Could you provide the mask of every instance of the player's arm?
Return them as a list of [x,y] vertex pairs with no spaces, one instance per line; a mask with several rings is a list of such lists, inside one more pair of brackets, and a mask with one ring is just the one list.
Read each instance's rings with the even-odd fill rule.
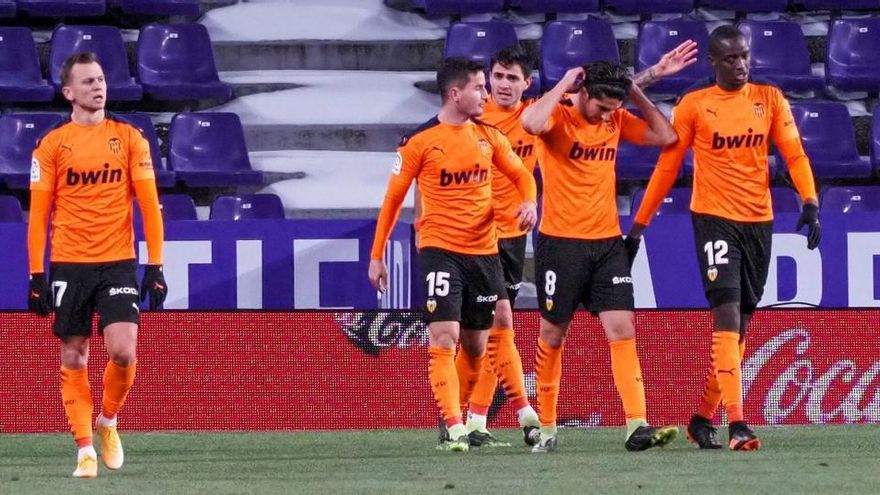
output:
[[818,245],[821,238],[818,212],[819,208],[818,197],[811,165],[803,147],[797,127],[788,102],[781,93],[777,91],[773,119],[771,124],[770,135],[786,164],[790,175],[804,205],[796,227],[799,232],[804,226],[808,226],[807,241],[808,249],[815,249]]
[[523,201],[517,211],[520,229],[532,229],[537,221],[537,211],[536,206],[537,188],[534,176],[523,163],[519,156],[513,151],[509,141],[504,135],[498,132],[496,138],[497,143],[494,149],[493,162],[501,172],[505,174],[513,183],[519,192]]
[[559,102],[566,93],[574,92],[580,89],[584,76],[584,71],[582,67],[575,67],[567,71],[563,77],[551,90],[547,92],[525,109],[521,118],[523,127],[526,132],[533,135],[539,135],[548,132],[553,126],[553,112]]
[[136,129],[132,128],[129,139],[129,163],[135,196],[143,218],[144,237],[147,245],[148,261],[140,287],[140,297],[142,301],[149,297],[149,309],[153,310],[161,308],[167,295],[168,288],[163,273],[163,258],[164,228],[153,165],[148,142]]
[[385,197],[378,216],[374,240],[372,245],[368,273],[369,280],[376,289],[384,293],[387,287],[388,279],[387,268],[384,261],[385,245],[398,218],[407,193],[412,182],[419,172],[421,161],[421,152],[411,143],[406,143],[398,149],[398,153],[387,188]]
[[27,239],[29,274],[28,310],[47,317],[52,307],[52,294],[47,283],[45,272],[45,258],[49,221],[54,199],[55,175],[55,164],[54,159],[56,147],[52,138],[48,137],[40,141],[33,153],[30,176],[30,206]]
[[659,61],[648,69],[634,75],[632,79],[633,84],[637,85],[643,90],[652,84],[664,78],[675,74],[697,62],[698,47],[696,42],[689,39],[670,51],[663,55]]
[[[629,98],[642,114],[643,120],[647,123],[647,127],[642,134],[640,139],[635,140],[637,144],[666,147],[676,142],[678,137],[671,123],[649,99],[637,85],[633,84],[630,89]],[[625,132],[623,138],[633,141]]]

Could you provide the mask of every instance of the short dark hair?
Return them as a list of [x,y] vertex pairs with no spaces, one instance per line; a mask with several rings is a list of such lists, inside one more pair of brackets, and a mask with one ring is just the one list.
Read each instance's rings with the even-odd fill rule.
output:
[[709,53],[718,53],[718,49],[722,41],[734,39],[740,37],[744,37],[744,35],[740,29],[733,25],[729,24],[723,24],[714,29],[710,35],[709,40]]
[[508,69],[514,65],[518,65],[522,71],[525,79],[531,77],[533,62],[532,57],[525,51],[521,45],[517,44],[498,51],[491,59],[490,70],[496,63]]
[[96,54],[92,52],[80,52],[72,55],[67,58],[62,65],[60,73],[60,80],[62,87],[68,85],[71,71],[74,65],[81,64],[100,63]]
[[448,90],[454,86],[459,88],[466,84],[471,74],[484,71],[486,67],[482,62],[472,60],[461,57],[452,57],[445,60],[437,70],[437,83],[441,94],[442,102],[446,101]]
[[632,85],[632,81],[626,68],[619,64],[615,64],[605,61],[600,61],[587,64],[583,67],[585,72],[584,81],[584,86],[590,98],[610,98],[617,99],[622,101],[626,99]]

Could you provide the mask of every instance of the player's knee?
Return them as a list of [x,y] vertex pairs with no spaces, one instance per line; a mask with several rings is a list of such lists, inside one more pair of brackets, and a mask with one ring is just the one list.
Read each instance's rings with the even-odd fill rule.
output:
[[61,347],[60,356],[62,366],[68,369],[80,369],[86,366],[88,362],[88,346],[87,342],[63,342]]
[[493,327],[498,328],[512,328],[513,324],[513,315],[511,305],[508,300],[501,300],[496,304],[493,322]]
[[540,329],[540,339],[552,348],[557,348],[563,345],[566,337],[570,322],[563,324],[552,323],[546,320],[542,319]]
[[465,352],[470,356],[474,357],[478,357],[484,354],[486,350],[486,342],[478,339],[461,339],[461,349]]
[[129,350],[119,350],[108,352],[109,358],[111,360],[117,365],[121,367],[126,368],[135,363],[136,359],[136,354],[134,350]]
[[741,326],[740,307],[739,302],[729,302],[713,307],[712,311],[714,322],[714,328],[717,330],[732,330],[739,331]]

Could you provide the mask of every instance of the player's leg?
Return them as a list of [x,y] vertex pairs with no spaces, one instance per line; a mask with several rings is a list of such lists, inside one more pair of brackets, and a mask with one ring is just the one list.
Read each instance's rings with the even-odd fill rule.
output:
[[459,379],[455,363],[455,351],[459,338],[460,328],[463,281],[458,255],[444,250],[433,248],[423,248],[419,254],[419,262],[425,284],[423,314],[429,330],[429,359],[428,372],[429,382],[437,405],[441,415],[441,436],[439,448],[454,451],[467,451],[469,447],[467,432],[462,421]]
[[118,413],[122,407],[134,383],[137,363],[136,356],[138,327],[140,322],[139,301],[136,278],[136,265],[132,260],[103,265],[96,298],[97,309],[100,316],[99,326],[104,336],[108,358],[103,377],[103,389],[101,413],[96,418],[96,430],[101,441],[101,459],[108,469],[119,469],[124,463],[124,453],[118,431]]
[[89,343],[94,307],[91,291],[91,283],[88,269],[74,265],[60,264],[53,264],[50,268],[50,280],[53,291],[56,316],[53,331],[60,341],[60,382],[61,396],[66,416],[78,449],[77,456],[77,467],[72,476],[80,478],[94,478],[97,474],[97,455],[93,445],[92,417],[93,411],[92,398],[88,376]]

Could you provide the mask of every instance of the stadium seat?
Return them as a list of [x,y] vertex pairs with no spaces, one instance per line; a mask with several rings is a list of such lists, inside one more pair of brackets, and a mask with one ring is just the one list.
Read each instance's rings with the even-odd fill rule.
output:
[[263,177],[261,172],[252,170],[248,155],[242,126],[239,117],[233,113],[206,113],[179,113],[172,119],[169,136],[168,168],[176,174],[177,178],[192,187],[203,187],[245,185],[262,185]]
[[877,0],[791,0],[792,7],[809,11],[826,10],[874,10],[880,8],[880,2]]
[[649,179],[656,165],[661,149],[658,147],[636,145],[621,139],[618,148],[616,159],[616,178],[619,180],[645,180]]
[[518,44],[516,32],[511,24],[494,21],[487,22],[455,23],[451,25],[447,33],[445,48],[445,57],[463,57],[482,62],[487,65],[487,69],[493,55],[503,48]]
[[198,220],[195,204],[192,198],[186,194],[162,194],[159,198],[164,220],[183,221]]
[[173,187],[176,182],[175,174],[166,168],[162,162],[158,137],[155,128],[149,115],[142,113],[126,113],[124,114],[116,114],[121,118],[130,122],[142,130],[150,146],[151,157],[153,162],[157,185],[160,187]]
[[701,6],[714,9],[731,10],[739,12],[784,12],[787,8],[788,0],[698,0]]
[[545,25],[541,45],[541,86],[546,91],[552,89],[565,73],[569,69],[591,62],[605,60],[619,64],[619,50],[610,24],[602,19],[591,17],[582,21],[553,21]]
[[618,14],[634,14],[649,15],[653,13],[686,13],[694,10],[694,0],[605,0],[604,4],[606,9]]
[[862,91],[875,92],[880,90],[880,17],[858,18],[836,19],[831,24],[827,40],[827,50],[825,70],[827,84],[837,89],[845,91]]
[[65,60],[74,54],[82,52],[93,52],[97,55],[104,72],[107,84],[109,101],[140,101],[144,93],[142,87],[133,80],[130,72],[126,48],[121,34],[118,28],[111,26],[95,26],[59,25],[54,31],[52,36],[49,59],[49,71],[51,81],[57,91],[61,92],[61,69]]
[[106,5],[105,0],[16,0],[19,13],[25,13],[34,17],[54,17],[77,16],[101,16],[105,14],[106,10]]
[[[814,102],[792,105],[792,110],[806,152],[810,159],[814,173],[819,179],[830,178],[867,177],[871,175],[871,166],[869,162],[861,159],[857,151],[854,126],[846,106],[835,102]],[[780,156],[777,160],[782,165],[782,160]]]
[[0,31],[0,101],[7,102],[47,102],[52,100],[54,96],[54,89],[42,78],[37,49],[31,31],[23,27],[2,27]]
[[284,208],[280,198],[274,194],[248,194],[250,195],[220,196],[213,201],[210,213],[210,219],[230,221],[266,219],[285,219]]
[[0,198],[0,222],[7,223],[24,221],[23,211],[19,201],[15,196],[2,195]]
[[880,212],[880,188],[873,186],[856,186],[852,187],[830,187],[822,193],[821,206],[823,212],[845,213],[860,212],[866,212],[875,213]]
[[812,74],[810,58],[805,37],[798,23],[785,21],[767,21],[745,20],[738,25],[751,45],[751,75],[762,77],[776,84],[784,91],[822,91],[824,84],[823,78]]
[[873,113],[871,128],[870,147],[870,154],[873,167],[875,173],[880,173],[880,108],[875,107]]
[[770,189],[773,211],[779,213],[797,213],[801,211],[801,204],[798,193],[793,189],[785,187],[773,187]]
[[108,7],[113,8],[119,8],[124,14],[149,15],[165,15],[196,16],[200,14],[199,0],[108,0]]
[[16,5],[15,1],[11,0],[0,0],[0,18],[8,18],[15,17],[16,13]]
[[599,11],[599,0],[510,0],[509,4],[511,8],[527,13],[574,13],[595,12]]
[[[657,211],[655,215],[682,214],[690,214],[691,188],[672,188],[664,199]],[[638,210],[644,197],[645,189],[641,188],[636,190],[633,196],[632,211],[634,215]]]
[[232,89],[230,85],[219,80],[212,47],[208,32],[204,25],[191,23],[179,24],[149,24],[141,29],[137,45],[138,61],[138,77],[146,93],[159,100],[189,100],[208,99],[229,100],[232,95]]
[[61,116],[54,114],[39,113],[27,114],[11,114],[0,115],[0,178],[11,188],[29,188],[32,155],[38,139],[49,129],[64,121]]
[[502,12],[504,9],[504,0],[412,0],[412,7],[423,10],[427,16],[438,16],[461,15]]
[[664,54],[688,39],[696,41],[699,51],[697,62],[678,74],[665,78],[650,86],[649,90],[653,93],[666,94],[679,94],[697,81],[712,76],[714,72],[705,55],[708,51],[708,32],[703,21],[678,19],[664,21],[652,21],[643,23],[639,31],[637,46],[636,72],[646,70],[659,61]]

